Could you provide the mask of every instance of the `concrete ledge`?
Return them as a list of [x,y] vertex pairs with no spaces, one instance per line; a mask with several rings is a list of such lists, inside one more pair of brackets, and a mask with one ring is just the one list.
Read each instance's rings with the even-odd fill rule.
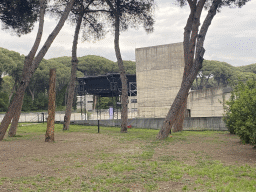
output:
[[[191,118],[185,118],[184,123],[184,130],[219,130],[224,131],[228,130],[225,125],[224,121],[223,123],[222,117],[193,117]],[[132,127],[139,128],[160,129],[163,124],[164,120],[164,118],[145,118],[143,119],[129,119],[128,121],[128,125],[132,125]],[[118,120],[99,120],[100,127],[101,126],[116,126],[120,127],[121,125],[121,121],[120,119]],[[86,125],[93,126],[97,126],[98,124],[98,120],[78,120],[73,122],[75,123],[74,124]]]

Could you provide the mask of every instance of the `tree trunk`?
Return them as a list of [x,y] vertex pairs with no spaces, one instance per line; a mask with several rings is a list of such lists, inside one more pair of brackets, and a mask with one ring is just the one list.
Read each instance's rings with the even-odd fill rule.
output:
[[18,124],[21,112],[23,101],[24,95],[23,93],[23,98],[22,96],[17,104],[17,108],[16,109],[17,111],[14,116],[12,121],[11,126],[9,130],[8,135],[10,137],[14,137],[16,134]]
[[[198,27],[200,12],[202,11],[203,1],[199,1],[198,5],[196,10],[191,8],[191,12],[195,11],[195,19],[193,19],[192,33],[191,38],[188,34],[187,37],[191,40],[184,39],[185,66],[183,80],[179,91],[173,103],[159,132],[157,138],[162,139],[166,138],[169,134],[172,127],[174,123],[178,118],[182,110],[180,110],[186,101],[188,94],[190,88],[193,82],[196,77],[198,72],[202,66],[204,51],[203,45],[207,31],[210,25],[213,18],[216,14],[217,8],[221,1],[222,0],[214,0],[202,26],[199,35],[194,31],[198,31]],[[196,47],[195,60],[191,59],[191,55],[195,50],[195,41],[196,43]],[[187,44],[189,41],[189,45]],[[188,21],[189,23],[189,18]]]
[[160,139],[162,139],[167,138],[173,125],[177,119],[178,119],[181,112],[181,110],[180,110],[184,104],[186,100],[186,95],[187,97],[190,88],[196,76],[198,71],[199,71],[200,63],[202,63],[203,59],[202,57],[204,53],[204,49],[202,46],[200,53],[201,56],[200,57],[196,62],[197,65],[192,69],[186,80],[183,80],[181,87],[169,111],[167,115],[163,125],[158,134],[157,138]]
[[28,87],[30,93],[32,98],[32,101],[34,101],[34,91],[33,91]]
[[56,84],[56,69],[54,68],[55,69],[50,69],[49,89],[48,94],[48,115],[47,124],[47,128],[45,136],[45,142],[53,142],[54,140],[54,131],[55,113],[55,106],[56,92],[55,88]]
[[[190,9],[191,11],[186,25],[184,29],[184,43],[183,41],[184,56],[185,64],[183,77],[183,81],[185,80],[188,74],[188,72],[191,68],[192,65],[189,65],[189,62],[191,62],[190,56],[195,52],[193,51],[189,51],[189,49],[191,42],[191,34],[193,23],[194,18],[196,13],[196,7],[197,9],[196,2],[194,0],[192,4],[188,4],[190,5]],[[178,118],[176,119],[175,120],[173,127],[171,127],[173,130],[173,132],[183,131],[184,113],[185,109],[186,111],[187,103],[187,99],[186,99],[183,104],[178,113]],[[195,40],[195,34],[194,36],[194,42]]]
[[40,63],[43,58],[57,35],[62,28],[68,16],[68,15],[72,8],[75,0],[71,0],[67,5],[63,13],[63,14],[54,30],[53,31],[48,37],[45,43],[37,55],[34,59],[31,65],[25,73],[24,79],[22,80],[13,100],[13,101],[9,106],[7,111],[1,123],[0,128],[0,141],[3,140],[4,136],[9,125],[16,112],[17,105],[19,99],[23,98],[26,89],[28,85],[30,80]]
[[11,99],[16,90],[16,85],[19,83],[15,81],[14,85],[13,86],[12,90],[8,98],[9,98],[9,104],[11,101]]
[[172,128],[172,132],[179,132],[183,130],[183,125],[185,117],[185,113],[187,108],[187,96],[185,97],[186,99],[183,104],[180,110],[178,118],[175,122]]
[[75,88],[75,84],[77,68],[78,61],[77,58],[77,50],[78,38],[82,20],[83,16],[83,9],[82,9],[78,19],[75,31],[73,43],[72,52],[72,58],[71,63],[72,61],[71,75],[71,79],[70,83],[68,87],[68,99],[65,114],[64,119],[63,130],[69,130],[70,120],[72,108],[72,105],[74,96]]
[[97,101],[98,103],[97,98],[94,94],[93,96],[93,110],[95,111],[97,107],[96,108],[97,105]]
[[[28,55],[25,59],[23,69],[22,78],[21,82],[25,82],[26,81],[26,77],[29,70],[29,68],[32,64],[32,62],[40,43],[43,31],[44,22],[45,6],[45,0],[40,0],[40,17],[38,30],[37,34],[36,39],[32,48]],[[12,137],[16,135],[17,127],[20,116],[23,103],[23,99],[24,97],[25,91],[24,91],[17,103],[16,108],[16,112],[14,115],[11,126],[8,133],[9,137]]]
[[127,79],[124,66],[123,63],[119,46],[120,26],[120,21],[119,12],[118,10],[116,14],[115,25],[115,39],[114,39],[116,58],[117,58],[120,75],[121,80],[122,84],[121,107],[122,105],[121,114],[121,133],[125,133],[127,132],[128,114],[128,92],[127,83]]
[[121,114],[121,133],[125,133],[127,132],[128,114],[128,94],[127,79],[123,62],[121,55],[119,44],[120,28],[120,0],[117,0],[116,2],[116,6],[114,7],[112,3],[108,0],[106,0],[107,3],[110,7],[114,13],[115,17],[115,37],[114,41],[115,51],[119,69],[120,77],[122,84],[121,107],[122,105]]

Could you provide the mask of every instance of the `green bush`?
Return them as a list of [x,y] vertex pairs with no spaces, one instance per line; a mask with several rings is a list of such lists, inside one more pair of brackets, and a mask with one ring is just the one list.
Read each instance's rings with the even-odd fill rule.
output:
[[30,112],[33,106],[33,102],[31,96],[26,93],[25,93],[23,101],[22,110],[23,111],[28,112],[29,110]]
[[41,92],[39,92],[35,97],[34,101],[33,102],[33,108],[30,110],[47,110],[48,108],[48,95]]
[[256,143],[256,81],[251,79],[252,80],[247,80],[246,83],[241,82],[236,85],[233,91],[230,99],[227,103],[227,108],[224,120],[230,132],[230,133],[234,133],[238,135],[243,143],[249,143],[255,145]]
[[3,92],[0,92],[0,112],[6,112],[8,108],[9,102],[9,101],[7,93]]
[[226,110],[226,113],[223,119],[228,129],[228,130],[231,134],[235,134],[235,121],[236,119],[234,113],[230,112],[233,110],[234,99],[235,100],[234,92],[232,92],[231,95],[230,100],[225,103],[229,106],[225,106]]

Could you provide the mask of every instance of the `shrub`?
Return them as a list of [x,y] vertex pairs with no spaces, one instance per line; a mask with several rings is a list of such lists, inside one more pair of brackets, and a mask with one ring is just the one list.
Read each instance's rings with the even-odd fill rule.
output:
[[240,82],[235,86],[233,91],[232,91],[230,100],[227,103],[227,108],[224,120],[230,132],[230,133],[234,133],[238,135],[243,143],[245,143],[256,144],[256,81],[253,79],[249,80],[247,80],[246,83]]

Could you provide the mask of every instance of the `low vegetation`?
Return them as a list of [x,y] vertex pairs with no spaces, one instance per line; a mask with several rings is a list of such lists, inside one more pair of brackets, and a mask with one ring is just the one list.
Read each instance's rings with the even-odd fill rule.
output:
[[256,151],[250,146],[239,143],[239,138],[235,135],[231,135],[227,132],[209,131],[185,131],[173,134],[165,140],[155,140],[158,130],[142,129],[129,129],[127,134],[121,134],[119,128],[113,127],[100,127],[100,134],[97,133],[97,127],[89,126],[71,125],[69,131],[62,132],[62,126],[57,124],[55,128],[55,143],[44,143],[44,135],[47,124],[20,124],[16,137],[5,137],[2,147],[2,152],[0,168],[0,191],[124,191],[246,191],[256,191],[256,170],[255,159]]
[[225,122],[230,132],[230,133],[238,135],[243,143],[249,143],[256,146],[256,115],[255,111],[256,107],[256,83],[255,79],[251,80],[247,80],[246,83],[242,82],[240,82],[235,86],[230,99],[227,103],[226,112],[224,119]]

